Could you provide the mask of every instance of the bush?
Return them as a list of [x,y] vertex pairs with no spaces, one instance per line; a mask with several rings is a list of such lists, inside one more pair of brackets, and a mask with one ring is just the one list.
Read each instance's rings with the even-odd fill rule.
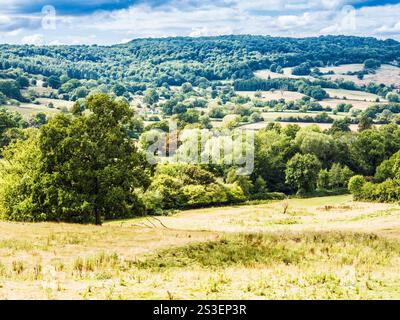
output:
[[363,188],[363,187],[366,183],[366,181],[364,177],[359,175],[355,176],[353,176],[349,181],[348,186],[348,190],[353,194],[354,198],[354,199],[358,200],[362,198]]
[[[382,202],[396,202],[400,200],[400,185],[398,181],[392,179],[388,179],[382,183],[375,185],[374,196],[374,198],[370,200],[372,200]],[[369,194],[365,194],[366,197]]]

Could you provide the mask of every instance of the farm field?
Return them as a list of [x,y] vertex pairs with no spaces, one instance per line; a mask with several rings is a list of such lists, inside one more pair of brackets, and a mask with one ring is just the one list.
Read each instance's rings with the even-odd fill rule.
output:
[[33,104],[31,103],[20,103],[22,104],[18,106],[14,106],[6,105],[8,106],[3,106],[1,107],[5,107],[11,111],[15,111],[20,113],[24,119],[28,119],[38,113],[42,112],[48,114],[55,114],[59,112],[59,111],[60,110],[47,108],[46,106]]
[[[315,116],[322,113],[323,112],[313,112],[309,111],[305,113],[306,112],[292,111],[287,111],[283,112],[266,112],[262,113],[262,117],[263,116],[265,121],[274,121],[276,118],[281,117],[286,118],[284,117],[297,116],[303,117],[306,116],[316,117]],[[333,114],[329,113],[329,116],[334,119],[341,119],[345,117],[346,115],[345,113]]]
[[58,223],[18,223],[0,222],[0,299],[26,298],[53,299],[195,299],[266,299],[315,299],[349,299],[400,298],[400,276],[397,269],[400,258],[400,207],[396,205],[353,202],[350,195],[266,202],[262,204],[188,210],[169,216],[108,222],[101,227]]
[[345,64],[343,65],[334,66],[328,67],[321,67],[319,68],[322,73],[326,73],[330,71],[333,71],[335,75],[344,75],[348,72],[355,72],[362,71],[364,67],[364,65],[362,64]]
[[360,91],[349,90],[339,89],[325,89],[325,91],[329,94],[330,98],[348,100],[346,99],[353,100],[364,101],[371,102],[375,102],[378,98],[381,102],[385,101],[383,98],[371,93]]
[[[297,122],[289,122],[269,121],[272,122],[276,122],[280,124],[281,126],[285,127],[289,125],[293,125],[295,124],[301,127],[307,127],[312,125],[316,125],[317,126],[322,130],[323,130],[331,128],[332,124],[328,123],[317,123]],[[266,122],[261,122],[243,125],[239,128],[243,129],[254,130],[260,130],[266,128],[269,122],[265,121]],[[352,124],[348,126],[351,130],[352,131],[356,131],[358,130],[358,126],[356,124]],[[376,125],[377,127],[380,125]]]
[[325,99],[323,100],[318,102],[321,106],[334,108],[340,104],[349,104],[353,105],[354,108],[361,110],[365,110],[372,105],[381,104],[381,103],[374,102],[368,101],[355,100],[347,99],[346,100],[342,99]]
[[369,83],[374,82],[380,84],[382,83],[386,85],[400,85],[400,68],[392,65],[384,64],[377,70],[375,74],[369,74],[365,75],[363,79],[358,79],[356,75],[347,75],[346,72],[355,72],[360,71],[364,68],[362,64],[352,64],[348,65],[343,65],[332,67],[320,68],[320,71],[324,73],[332,71],[336,74],[328,75],[323,76],[328,79],[334,80],[342,78],[342,79],[352,81],[359,85],[366,85]]
[[292,68],[287,67],[289,68],[284,68],[282,69],[283,73],[279,73],[273,72],[267,69],[263,70],[259,70],[255,72],[254,71],[255,76],[259,78],[265,79],[272,78],[270,79],[283,78],[291,78],[295,79],[306,78],[313,78],[309,76],[297,76],[292,74]]
[[[288,102],[290,101],[294,101],[300,99],[305,96],[304,94],[297,92],[281,90],[277,90],[273,91],[262,91],[261,94],[261,98],[257,98],[257,99],[265,101],[275,100],[286,99],[284,100]],[[258,92],[254,91],[237,91],[236,93],[239,95],[252,98],[256,98],[255,95]]]
[[[18,106],[10,105],[4,105],[0,107],[4,107],[12,111],[15,111],[20,113],[24,119],[28,119],[36,114],[41,112],[47,115],[53,115],[60,112],[60,108],[67,107],[65,108],[70,109],[74,103],[74,102],[62,100],[46,98],[38,98],[37,101],[41,104],[27,103],[22,103]],[[48,108],[49,103],[53,103],[54,108]]]

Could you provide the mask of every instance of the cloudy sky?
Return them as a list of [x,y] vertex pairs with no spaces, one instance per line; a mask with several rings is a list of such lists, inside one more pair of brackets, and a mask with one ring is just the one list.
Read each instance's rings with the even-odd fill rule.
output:
[[352,0],[181,0],[5,0],[0,0],[0,43],[57,44],[113,44],[126,42],[132,39],[148,37],[189,36],[208,36],[228,34],[251,34],[298,37],[337,34],[353,35],[400,39],[400,1]]

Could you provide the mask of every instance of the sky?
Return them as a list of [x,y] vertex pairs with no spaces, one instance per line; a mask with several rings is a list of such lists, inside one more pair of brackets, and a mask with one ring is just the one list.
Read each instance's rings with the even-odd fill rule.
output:
[[316,36],[330,34],[336,34],[376,37],[382,39],[390,38],[400,40],[400,1],[388,0],[290,0],[286,1],[278,0],[100,0],[0,0],[0,43],[50,45],[75,44],[90,44],[109,45],[127,42],[136,38],[188,36],[194,37],[233,34],[249,34],[294,37]]

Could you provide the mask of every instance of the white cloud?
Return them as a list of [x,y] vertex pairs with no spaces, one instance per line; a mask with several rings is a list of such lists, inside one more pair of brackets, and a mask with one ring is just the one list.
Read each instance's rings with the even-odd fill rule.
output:
[[0,25],[3,24],[5,24],[10,23],[11,19],[10,17],[3,14],[0,14]]
[[321,33],[326,34],[351,34],[357,31],[357,11],[353,7],[349,6],[344,6],[340,12],[336,14],[336,16],[333,20],[333,24],[321,30]]
[[25,44],[34,45],[40,45],[44,44],[44,38],[43,34],[32,34],[34,35],[29,35],[24,37],[21,39],[21,43]]
[[[353,10],[349,6],[346,12],[344,5],[352,1],[342,0],[206,0],[202,1],[182,0],[175,0],[159,7],[151,7],[143,3],[124,9],[109,12],[101,11],[89,15],[79,16],[57,16],[56,30],[31,29],[27,28],[23,29],[25,36],[21,40],[21,35],[1,32],[3,41],[14,43],[66,43],[70,44],[87,43],[112,44],[134,38],[151,37],[184,36],[209,36],[227,34],[256,34],[280,36],[312,36],[326,34],[351,34],[363,36],[390,37],[399,39],[400,5],[369,7]],[[0,16],[0,25],[9,17],[6,15]]]
[[391,26],[387,25],[384,25],[380,27],[376,30],[377,32],[386,33],[400,33],[400,21],[395,24]]
[[279,16],[276,21],[276,25],[280,28],[283,29],[290,29],[294,28],[303,27],[311,24],[316,17],[309,13],[307,12],[301,15],[293,15]]

